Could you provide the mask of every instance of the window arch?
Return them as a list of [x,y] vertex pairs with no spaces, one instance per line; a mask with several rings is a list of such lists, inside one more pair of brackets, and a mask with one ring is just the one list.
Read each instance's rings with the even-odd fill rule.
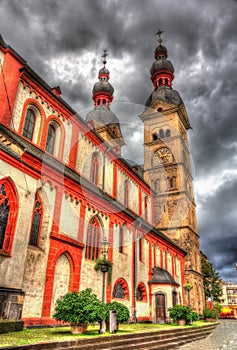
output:
[[137,299],[136,297],[137,301],[140,301],[147,302],[147,295],[146,288],[144,284],[145,283],[140,282],[137,287],[136,293],[137,297]]
[[159,137],[157,133],[153,133],[152,136],[153,137],[153,141],[157,140]]
[[165,133],[166,138],[167,137],[170,137],[171,135],[171,130],[169,129],[167,129]]
[[54,124],[49,124],[48,129],[46,144],[46,151],[51,154],[54,154],[55,147],[56,135],[56,128]]
[[14,185],[10,179],[6,178],[0,181],[0,251],[1,251],[9,255],[11,254],[12,247],[17,218],[18,212],[18,202],[16,190]]
[[103,104],[106,104],[106,99],[103,99]]
[[29,244],[34,246],[38,246],[39,242],[39,238],[40,230],[42,222],[42,202],[38,193],[36,193],[35,197],[33,213],[32,220]]
[[160,138],[164,138],[164,131],[165,130],[161,129],[159,131],[159,136]]
[[32,141],[33,137],[33,135],[35,127],[36,118],[35,114],[32,109],[28,108],[26,114],[23,129],[23,133],[21,134],[29,140]]
[[169,79],[165,78],[165,84],[168,85],[168,80]]
[[90,181],[96,185],[98,185],[99,181],[99,157],[97,153],[93,153],[92,156],[91,163],[90,180]]
[[162,85],[162,78],[160,78],[159,81],[159,85]]
[[127,180],[125,180],[124,185],[124,205],[127,209],[129,205],[129,181]]
[[122,278],[120,278],[115,282],[112,295],[113,297],[113,298],[129,300],[129,291],[127,282]]
[[87,234],[86,246],[85,257],[86,259],[95,260],[99,258],[100,244],[101,239],[100,226],[97,218],[95,217],[93,217],[90,221],[88,225]]

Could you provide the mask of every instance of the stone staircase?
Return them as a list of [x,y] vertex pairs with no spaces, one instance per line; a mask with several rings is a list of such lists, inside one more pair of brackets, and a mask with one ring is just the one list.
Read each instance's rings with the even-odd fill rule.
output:
[[105,336],[101,335],[97,337],[65,341],[60,342],[44,343],[28,345],[0,348],[0,350],[70,350],[137,350],[141,349],[146,350],[173,350],[178,349],[179,346],[206,337],[214,330],[218,323],[213,324],[200,327],[195,327],[175,328],[166,330],[162,330],[150,332],[135,333],[131,334]]

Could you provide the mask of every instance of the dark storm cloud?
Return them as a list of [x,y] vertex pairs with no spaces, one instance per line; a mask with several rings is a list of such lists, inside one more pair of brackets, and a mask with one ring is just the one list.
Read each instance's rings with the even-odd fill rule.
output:
[[[122,1],[102,0],[20,0],[1,0],[0,5],[0,31],[6,41],[27,60],[29,65],[34,69],[51,85],[61,85],[64,99],[79,111],[93,106],[91,99],[91,89],[97,78],[101,53],[105,47],[109,49],[108,67],[111,71],[111,82],[115,89],[114,97],[114,107],[123,122],[135,123],[140,128],[137,118],[137,107],[126,106],[126,111],[119,112],[115,102],[123,101],[143,105],[153,89],[150,79],[149,69],[154,59],[154,50],[157,45],[154,34],[159,28],[164,29],[163,42],[168,50],[169,57],[175,68],[174,89],[179,91],[185,103],[193,130],[189,131],[191,151],[195,167],[195,178],[200,186],[207,181],[205,195],[198,189],[197,206],[202,249],[225,278],[237,280],[234,266],[237,256],[235,238],[237,233],[235,216],[237,212],[236,196],[237,136],[237,87],[237,46],[236,42],[237,32],[236,20],[237,16],[237,2],[233,0],[175,0],[126,0]],[[125,152],[127,157],[141,160],[137,152],[136,132],[128,127],[123,127],[124,136],[130,146],[130,153]],[[89,71],[85,72],[83,66],[78,64],[77,58],[88,52],[95,54],[88,61]],[[219,184],[210,189],[210,176],[214,177]],[[57,59],[58,70],[52,70],[52,61]],[[67,70],[73,70],[73,78],[67,75]]]

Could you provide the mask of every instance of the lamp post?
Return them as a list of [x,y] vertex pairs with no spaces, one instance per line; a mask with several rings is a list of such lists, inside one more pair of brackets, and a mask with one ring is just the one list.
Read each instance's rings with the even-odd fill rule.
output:
[[[101,247],[102,263],[100,269],[102,273],[102,302],[105,303],[105,276],[107,271],[108,273],[109,267],[107,263],[106,265],[107,256],[108,254],[109,244],[108,240],[104,237],[104,238],[101,242]],[[100,334],[104,334],[105,332],[105,319],[103,318],[100,325]],[[104,259],[105,263],[103,265],[103,261]]]

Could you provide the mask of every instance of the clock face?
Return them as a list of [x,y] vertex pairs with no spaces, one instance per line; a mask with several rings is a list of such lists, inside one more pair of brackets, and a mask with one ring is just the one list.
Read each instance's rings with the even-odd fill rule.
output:
[[170,150],[168,148],[164,147],[159,149],[155,152],[155,157],[159,163],[165,163],[172,162],[172,154]]

